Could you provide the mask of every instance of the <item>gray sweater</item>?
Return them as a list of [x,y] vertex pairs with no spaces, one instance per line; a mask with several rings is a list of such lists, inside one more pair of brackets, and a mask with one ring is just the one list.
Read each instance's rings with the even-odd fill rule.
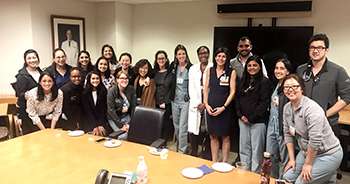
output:
[[[284,107],[283,120],[283,127],[285,139],[285,143],[293,143],[293,140],[296,139],[300,148],[306,153],[308,146],[312,147],[313,149],[317,151],[317,155],[324,154],[331,154],[337,151],[340,147],[340,143],[338,139],[334,134],[330,126],[323,110],[316,102],[305,96],[303,96],[299,105],[294,111],[290,101]],[[290,130],[295,128],[295,136],[293,136]]]

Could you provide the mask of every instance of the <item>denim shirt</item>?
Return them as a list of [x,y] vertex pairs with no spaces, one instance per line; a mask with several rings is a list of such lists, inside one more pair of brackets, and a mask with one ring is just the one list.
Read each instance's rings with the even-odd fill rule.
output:
[[[334,134],[330,126],[323,110],[316,102],[305,96],[303,96],[297,108],[294,111],[290,101],[284,107],[283,119],[284,119],[283,123],[284,135],[286,143],[293,143],[294,139],[297,141],[299,146],[302,151],[306,152],[309,146],[317,151],[317,155],[322,154],[331,154],[337,151],[340,147],[340,143],[338,139]],[[295,134],[292,133],[294,128]]]

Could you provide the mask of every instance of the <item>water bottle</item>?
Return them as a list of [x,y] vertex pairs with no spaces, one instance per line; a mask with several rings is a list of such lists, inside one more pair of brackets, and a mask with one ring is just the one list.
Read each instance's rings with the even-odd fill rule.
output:
[[271,154],[268,152],[264,152],[264,157],[262,165],[260,180],[260,184],[269,184],[270,182],[270,176],[272,167]]
[[139,156],[138,159],[139,160],[136,171],[137,179],[137,184],[146,184],[147,182],[148,168],[145,161],[144,156]]

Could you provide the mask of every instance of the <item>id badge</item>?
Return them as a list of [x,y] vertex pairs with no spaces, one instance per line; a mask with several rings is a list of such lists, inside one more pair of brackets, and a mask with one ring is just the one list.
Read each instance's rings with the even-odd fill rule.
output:
[[223,76],[221,76],[220,79],[220,86],[229,86],[229,77],[225,75]]
[[278,96],[274,96],[272,99],[272,103],[274,106],[278,106],[279,104],[279,97]]
[[289,126],[289,131],[290,135],[295,136],[295,131],[296,133],[295,127],[291,126]]
[[183,84],[184,80],[183,78],[177,78],[177,84]]

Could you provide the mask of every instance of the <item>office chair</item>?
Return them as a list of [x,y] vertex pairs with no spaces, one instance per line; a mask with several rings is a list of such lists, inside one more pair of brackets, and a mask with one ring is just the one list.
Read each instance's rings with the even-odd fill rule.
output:
[[[161,139],[162,128],[163,124],[164,110],[153,108],[141,106],[137,106],[131,120],[128,133],[127,140],[133,142],[152,146],[157,148],[165,146],[166,142],[164,139]],[[126,132],[121,130],[113,133],[108,137],[117,138]]]

